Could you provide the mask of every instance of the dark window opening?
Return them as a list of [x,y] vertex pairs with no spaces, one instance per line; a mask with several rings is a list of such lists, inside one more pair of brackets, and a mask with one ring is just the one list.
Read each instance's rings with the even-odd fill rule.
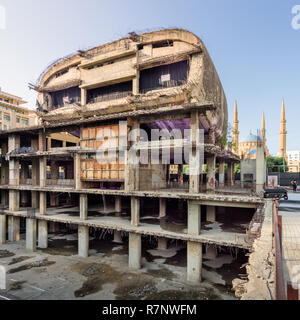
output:
[[140,73],[140,93],[145,93],[145,92],[157,89],[179,86],[186,83],[188,75],[188,60],[175,63],[152,68],[143,70]]
[[56,78],[61,76],[65,74],[70,70],[67,69],[57,72],[55,76],[56,76]]
[[159,42],[153,43],[152,48],[157,48],[168,47],[172,47],[173,45],[173,41],[163,41]]
[[94,103],[107,100],[111,100],[120,98],[125,97],[132,93],[132,81],[126,81],[128,82],[124,82],[108,86],[93,89],[87,90],[87,103]]
[[55,109],[63,107],[66,104],[76,103],[80,103],[81,101],[81,91],[79,87],[73,87],[71,88],[50,93],[52,100],[52,108],[50,109]]

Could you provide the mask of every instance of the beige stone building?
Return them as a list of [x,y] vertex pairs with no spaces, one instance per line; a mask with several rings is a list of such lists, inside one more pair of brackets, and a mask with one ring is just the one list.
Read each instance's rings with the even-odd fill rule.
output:
[[38,119],[35,111],[30,110],[21,106],[26,103],[23,99],[19,97],[3,91],[2,91],[0,87],[0,130],[7,130],[15,128],[20,128],[28,126],[33,126],[38,124]]

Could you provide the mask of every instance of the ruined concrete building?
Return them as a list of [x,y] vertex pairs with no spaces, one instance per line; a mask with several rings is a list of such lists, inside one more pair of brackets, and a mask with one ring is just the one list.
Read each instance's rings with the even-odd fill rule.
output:
[[[233,225],[242,221],[249,224],[256,210],[262,203],[260,197],[234,190],[234,163],[239,161],[238,157],[224,148],[227,129],[227,102],[221,83],[212,61],[202,41],[192,33],[177,28],[140,34],[131,33],[128,37],[62,58],[44,71],[35,87],[38,93],[38,112],[41,123],[37,126],[0,132],[1,146],[1,200],[3,208],[0,217],[0,242],[20,240],[20,225],[26,225],[26,247],[30,250],[48,247],[48,232],[53,232],[59,228],[78,230],[78,254],[86,258],[89,253],[89,229],[109,230],[115,241],[128,243],[129,267],[141,268],[142,247],[151,236],[156,239],[158,248],[166,248],[172,239],[183,241],[187,244],[187,280],[191,282],[201,281],[202,253],[216,255],[218,246],[249,249],[251,245],[245,229],[242,233],[232,228],[226,232],[214,225],[216,221],[229,222]],[[46,143],[47,137],[51,134],[67,132],[80,138],[80,147],[65,147]],[[176,128],[183,133],[190,128],[188,136],[166,140],[160,134],[154,139],[144,139],[145,132],[149,137],[152,129],[171,130]],[[175,148],[190,145],[188,156],[179,164],[174,157]],[[204,154],[204,171],[199,174],[189,171],[189,163],[196,163],[199,167],[202,150]],[[109,158],[111,149],[117,148],[115,161],[99,161],[99,153],[105,144],[105,150],[101,154]],[[197,129],[202,129],[204,133],[203,149],[197,147],[200,143]],[[171,155],[169,164],[161,159],[169,146]],[[132,161],[134,157],[148,154],[148,162]],[[19,152],[22,147],[31,147],[38,152]],[[152,161],[150,152],[160,156],[160,162]],[[61,166],[66,170],[63,178],[58,175]],[[46,173],[46,166],[51,166],[51,176]],[[209,223],[211,228],[200,227]]]

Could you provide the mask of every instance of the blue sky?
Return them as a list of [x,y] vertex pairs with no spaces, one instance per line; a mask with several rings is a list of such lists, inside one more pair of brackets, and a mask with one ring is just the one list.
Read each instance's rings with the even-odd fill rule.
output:
[[300,0],[205,0],[188,0],[184,1],[172,0],[112,0],[108,1],[96,0],[79,1],[75,0],[0,0],[0,6],[4,6],[6,13],[6,30],[0,30],[0,86],[4,90],[21,96],[29,102],[29,106],[35,107],[35,92],[28,89],[27,82],[35,82],[41,72],[51,61],[75,51],[114,40],[126,35],[130,31],[141,32],[158,28],[177,27],[188,29],[200,37],[204,42],[214,62],[226,93],[230,121],[232,123],[234,100],[238,101],[240,128],[240,138],[247,136],[250,130],[254,132],[260,128],[262,111],[266,114],[267,141],[271,154],[277,154],[279,146],[279,128],[281,101],[284,96],[286,106],[288,150],[300,150],[300,144],[298,132],[300,114],[299,107],[300,98],[299,81],[300,59],[300,30],[294,30],[291,26],[293,15],[291,11],[293,6],[300,4]]

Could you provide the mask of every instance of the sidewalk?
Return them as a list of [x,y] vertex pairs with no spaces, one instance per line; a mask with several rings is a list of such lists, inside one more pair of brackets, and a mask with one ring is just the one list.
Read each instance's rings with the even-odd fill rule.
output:
[[[282,236],[283,258],[283,262],[284,280],[286,285],[287,281],[297,282],[300,289],[300,194],[289,193],[289,201],[285,202],[282,202],[279,208],[279,213],[282,217]],[[282,211],[280,207],[288,208],[288,211]]]

